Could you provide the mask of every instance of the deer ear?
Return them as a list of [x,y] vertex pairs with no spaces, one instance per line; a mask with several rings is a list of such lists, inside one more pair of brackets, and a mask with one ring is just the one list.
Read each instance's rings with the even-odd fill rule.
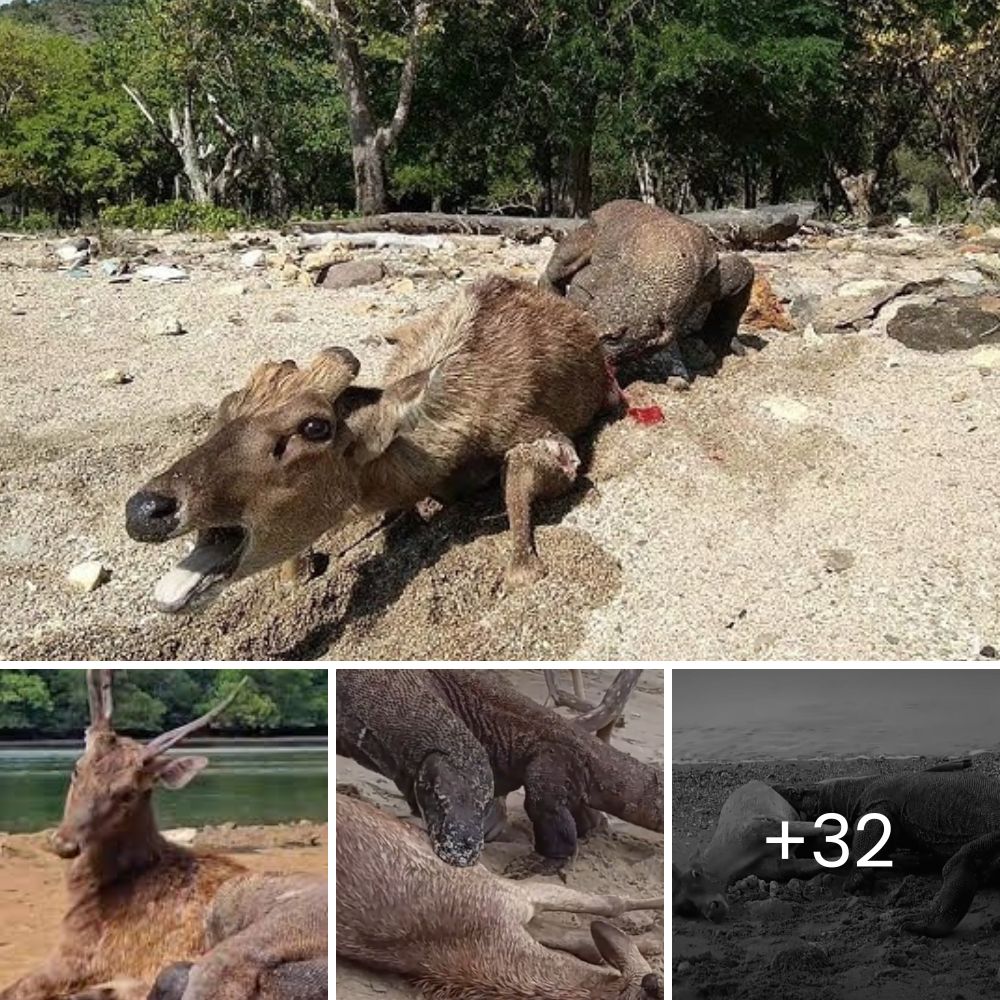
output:
[[153,777],[156,782],[171,790],[176,790],[184,787],[202,770],[209,764],[208,758],[199,756],[188,756],[172,759],[157,759],[153,765]]
[[382,391],[371,420],[360,431],[352,457],[360,464],[365,464],[383,454],[396,438],[414,429],[424,416],[424,405],[429,389],[433,387],[438,376],[438,368],[433,368],[414,373],[394,381]]

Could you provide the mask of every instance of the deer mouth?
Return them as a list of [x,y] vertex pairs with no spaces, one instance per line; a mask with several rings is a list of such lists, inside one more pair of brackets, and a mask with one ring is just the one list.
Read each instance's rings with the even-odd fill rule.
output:
[[215,527],[198,531],[194,548],[158,581],[154,590],[154,601],[158,610],[167,613],[175,613],[204,606],[217,596],[227,583],[231,581],[239,568],[249,543],[249,532],[240,525]]

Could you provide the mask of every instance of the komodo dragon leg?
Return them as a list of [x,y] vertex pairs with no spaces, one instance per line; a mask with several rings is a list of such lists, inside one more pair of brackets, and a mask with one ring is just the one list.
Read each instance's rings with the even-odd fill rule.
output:
[[575,275],[590,263],[597,232],[596,225],[591,221],[581,225],[575,230],[569,233],[557,244],[543,274],[538,281],[538,287],[565,297],[567,288]]
[[1000,830],[975,839],[965,845],[950,858],[943,868],[943,884],[929,911],[920,920],[903,922],[903,929],[916,934],[933,937],[941,937],[950,933],[966,914],[978,889],[1000,875]]
[[556,497],[569,491],[575,481],[579,464],[579,458],[571,440],[563,434],[550,433],[528,443],[520,444],[508,451],[505,460],[505,498],[512,539],[511,559],[505,578],[507,588],[515,589],[536,581],[545,575],[546,571],[536,552],[533,539],[531,512],[533,500]]
[[754,267],[742,254],[730,254],[719,257],[719,284],[718,295],[703,326],[701,337],[720,362],[724,356],[731,353],[741,356],[746,355],[746,349],[737,336],[741,319],[750,301],[754,278]]
[[565,766],[553,753],[537,757],[526,769],[524,776],[524,809],[532,823],[534,838],[534,851],[526,856],[514,859],[504,870],[504,876],[517,879],[539,874],[547,875],[560,874],[576,854],[578,839],[573,810],[582,797],[571,790],[572,783]]

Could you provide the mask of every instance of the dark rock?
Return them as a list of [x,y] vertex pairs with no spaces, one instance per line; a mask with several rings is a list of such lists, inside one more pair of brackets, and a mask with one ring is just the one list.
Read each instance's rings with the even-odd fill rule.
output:
[[375,283],[381,280],[385,274],[385,269],[382,263],[376,260],[353,260],[331,265],[325,272],[318,284],[328,289],[340,289],[366,285]]
[[948,299],[931,305],[906,305],[900,308],[895,317],[889,321],[887,328],[888,335],[913,349],[940,353],[945,351],[970,349],[989,343],[1000,343],[1000,318],[994,313],[984,309],[980,300],[975,298]]

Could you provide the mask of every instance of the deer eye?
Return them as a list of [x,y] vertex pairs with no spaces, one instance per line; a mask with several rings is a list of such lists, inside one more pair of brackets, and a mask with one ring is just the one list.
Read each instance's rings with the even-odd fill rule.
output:
[[701,878],[701,874],[698,870],[692,869],[690,874],[692,878],[696,880]]
[[299,426],[299,432],[306,440],[317,442],[328,440],[332,434],[332,425],[330,421],[324,418],[310,417],[303,421]]

